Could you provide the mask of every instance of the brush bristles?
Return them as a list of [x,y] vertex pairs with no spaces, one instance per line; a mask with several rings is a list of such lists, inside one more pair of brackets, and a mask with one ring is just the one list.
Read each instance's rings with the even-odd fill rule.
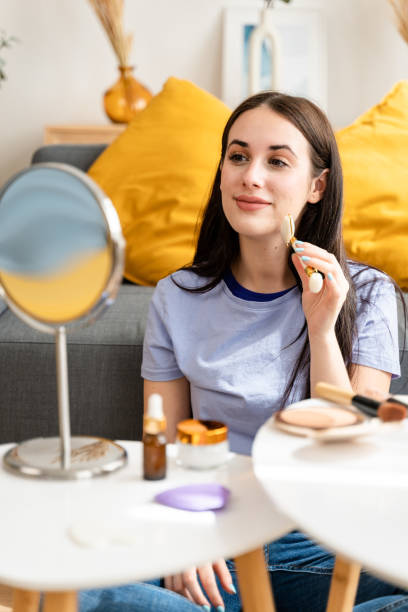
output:
[[401,421],[406,417],[407,411],[406,407],[400,404],[392,402],[385,402],[378,408],[377,415],[381,421],[387,422],[394,421]]

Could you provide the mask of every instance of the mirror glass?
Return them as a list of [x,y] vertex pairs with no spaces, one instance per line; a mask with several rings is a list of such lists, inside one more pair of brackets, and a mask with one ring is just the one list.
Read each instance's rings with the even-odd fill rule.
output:
[[20,310],[42,322],[56,324],[66,323],[83,316],[95,306],[107,284],[113,265],[112,243],[109,236],[106,220],[93,191],[88,184],[75,175],[57,167],[35,167],[22,173],[8,184],[0,197],[0,282],[7,295]]

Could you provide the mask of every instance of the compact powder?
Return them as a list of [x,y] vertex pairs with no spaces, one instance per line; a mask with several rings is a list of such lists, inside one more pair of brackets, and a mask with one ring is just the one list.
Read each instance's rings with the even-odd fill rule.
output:
[[304,427],[315,429],[326,429],[334,427],[341,427],[353,425],[362,421],[361,417],[358,413],[338,407],[321,407],[317,406],[315,407],[284,410],[276,414],[276,419],[289,425]]

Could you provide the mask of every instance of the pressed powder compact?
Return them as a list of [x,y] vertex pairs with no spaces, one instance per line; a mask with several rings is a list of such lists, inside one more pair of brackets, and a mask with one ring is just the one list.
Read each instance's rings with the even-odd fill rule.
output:
[[360,412],[351,408],[316,398],[312,398],[297,402],[276,413],[271,419],[273,426],[289,434],[308,437],[321,441],[345,440],[368,434],[378,429],[378,419],[370,419]]
[[321,430],[336,427],[342,427],[359,424],[365,420],[363,416],[354,411],[336,406],[325,406],[313,405],[308,408],[300,407],[281,411],[276,415],[275,420],[291,425]]

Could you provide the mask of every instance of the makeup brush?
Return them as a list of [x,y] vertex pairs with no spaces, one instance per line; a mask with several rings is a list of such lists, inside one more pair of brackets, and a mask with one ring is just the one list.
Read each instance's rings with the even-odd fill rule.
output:
[[353,405],[366,415],[372,417],[377,417],[383,421],[399,421],[404,419],[407,415],[407,405],[400,401],[389,398],[385,401],[379,401],[362,395],[356,394],[352,391],[342,389],[333,385],[326,383],[320,382],[315,385],[315,393],[321,397],[332,401],[336,403],[343,404]]

